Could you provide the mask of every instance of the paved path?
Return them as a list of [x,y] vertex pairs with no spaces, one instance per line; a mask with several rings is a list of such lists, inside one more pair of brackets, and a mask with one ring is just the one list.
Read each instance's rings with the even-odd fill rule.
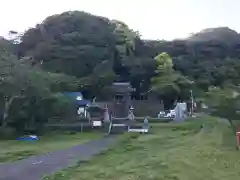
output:
[[42,155],[33,156],[23,160],[17,161],[12,163],[8,163],[0,164],[0,180],[40,180],[44,176],[52,173],[59,170],[75,164],[80,161],[84,161],[89,159],[95,155],[99,154],[105,150],[109,149],[116,141],[116,136],[109,136],[102,139],[98,140],[91,141],[81,145],[76,146],[66,150],[61,150],[54,152]]

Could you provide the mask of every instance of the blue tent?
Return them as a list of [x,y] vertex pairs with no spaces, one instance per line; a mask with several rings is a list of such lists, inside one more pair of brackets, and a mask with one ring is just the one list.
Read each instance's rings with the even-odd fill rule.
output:
[[62,93],[66,96],[67,96],[73,100],[73,102],[74,100],[76,104],[80,106],[86,106],[91,103],[89,102],[91,101],[84,99],[83,100],[83,96],[81,92],[66,92]]

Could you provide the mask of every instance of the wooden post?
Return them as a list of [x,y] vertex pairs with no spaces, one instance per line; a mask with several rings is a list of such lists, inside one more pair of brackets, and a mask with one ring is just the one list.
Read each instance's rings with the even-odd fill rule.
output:
[[236,138],[237,148],[239,151],[240,147],[240,132],[236,132]]
[[83,124],[81,122],[81,133],[83,129]]

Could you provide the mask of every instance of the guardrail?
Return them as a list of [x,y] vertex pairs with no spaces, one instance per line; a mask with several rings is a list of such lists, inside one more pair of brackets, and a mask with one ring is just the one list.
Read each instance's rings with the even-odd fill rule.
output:
[[[148,117],[150,116],[146,117],[134,117],[134,120],[139,121],[140,120],[144,120],[146,118],[149,120],[147,121],[153,121],[151,120],[158,121],[164,121],[169,120],[169,121],[173,120],[173,118],[165,117],[158,118],[156,117]],[[118,120],[129,120],[129,118],[127,117],[119,118],[115,117],[111,117],[111,119]]]
[[[93,128],[95,128],[94,123],[93,121],[83,121],[79,120],[81,121],[69,122],[59,123],[47,124],[44,126],[48,129],[55,130],[72,130],[77,131],[90,130]],[[121,127],[126,129],[129,127],[140,126],[142,125],[145,118],[146,117],[135,117],[134,120],[129,120],[128,117],[119,118],[117,117],[111,117],[110,120],[109,124],[107,129],[108,133],[112,133],[110,132],[115,128],[120,129]],[[170,122],[174,119],[170,118],[159,118],[147,117],[149,123],[165,123]],[[95,126],[102,129],[105,123],[101,123],[101,125]],[[100,121],[102,122],[102,120],[97,120],[95,121]]]

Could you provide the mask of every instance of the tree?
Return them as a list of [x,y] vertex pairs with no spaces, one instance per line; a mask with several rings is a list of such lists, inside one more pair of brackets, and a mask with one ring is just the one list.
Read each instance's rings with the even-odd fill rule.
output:
[[155,90],[163,92],[167,89],[171,88],[177,91],[180,91],[174,82],[176,81],[177,77],[177,76],[172,67],[173,67],[172,59],[171,58],[166,52],[160,54],[155,57],[156,65],[156,76],[155,76],[151,79],[152,83],[152,89]]
[[[35,27],[30,29],[23,34],[21,38],[21,42],[19,46],[19,51],[22,56],[33,57],[28,59],[34,64],[38,64],[42,62],[41,69],[56,73],[63,73],[80,78],[87,79],[94,76],[96,69],[106,62],[112,65],[110,70],[119,77],[117,78],[129,81],[129,70],[125,65],[127,61],[131,61],[131,58],[134,57],[135,47],[135,41],[140,39],[137,33],[130,29],[127,25],[122,22],[114,20],[110,20],[106,18],[92,15],[88,13],[76,11],[69,11],[61,14],[48,17],[40,24]],[[96,81],[92,79],[86,83],[93,83],[90,87],[95,87]],[[101,82],[106,82],[108,86],[108,81],[102,80],[104,78],[101,78]],[[92,89],[92,93],[96,90]]]
[[23,35],[21,39],[20,50],[24,56],[32,56],[36,61],[43,60],[42,69],[54,72],[59,72],[78,77],[83,77],[91,74],[95,66],[103,61],[108,60],[113,61],[112,57],[111,44],[115,45],[115,41],[116,37],[113,32],[115,28],[111,21],[105,18],[92,15],[88,13],[76,11],[71,11],[69,12],[65,12],[61,14],[48,17],[39,25],[34,28],[30,29],[25,33]]
[[94,67],[92,74],[86,77],[82,78],[81,79],[82,83],[84,83],[84,86],[85,98],[92,98],[92,96],[94,96],[98,95],[99,99],[100,98],[104,96],[108,96],[110,95],[105,93],[107,92],[104,92],[108,86],[110,86],[112,83],[116,78],[117,77],[112,67],[113,66],[111,61],[107,60],[106,60]]
[[240,118],[240,102],[239,89],[238,87],[232,88],[231,89],[227,88],[211,87],[209,90],[206,94],[205,102],[209,107],[213,115],[218,116],[225,118],[229,121],[234,132],[235,135],[236,129],[236,128],[233,122],[233,120],[239,120]]
[[152,90],[160,94],[163,100],[165,101],[164,104],[169,104],[168,106],[174,102],[172,101],[178,100],[181,93],[181,91],[188,89],[189,91],[189,85],[192,83],[185,77],[184,77],[175,71],[174,71],[173,67],[173,63],[171,58],[166,52],[160,54],[155,57],[156,65],[156,72],[155,76],[151,79],[152,86]]
[[[32,102],[32,105],[38,101],[42,101],[42,99],[46,98],[52,95],[52,93],[60,91],[65,89],[76,89],[82,87],[82,83],[78,82],[76,78],[68,76],[61,74],[57,74],[45,72],[38,68],[34,68],[26,62],[18,60],[15,56],[5,49],[0,49],[0,68],[1,72],[0,77],[0,94],[3,105],[2,104],[3,110],[2,114],[1,123],[2,127],[6,127],[8,125],[9,115],[10,110],[14,101],[19,100]],[[31,106],[31,103],[28,105]]]
[[139,37],[138,33],[137,33],[130,29],[129,28],[127,25],[122,22],[115,20],[111,21],[111,22],[114,27],[113,34],[115,35],[117,48],[118,51],[123,58],[127,56],[132,56],[134,55],[135,47],[135,42]]
[[0,61],[1,77],[0,84],[1,88],[0,93],[4,100],[4,104],[2,121],[2,125],[4,128],[7,124],[7,119],[9,114],[9,110],[13,101],[16,99],[25,97],[26,95],[33,96],[37,91],[37,94],[42,93],[48,93],[49,90],[46,88],[44,80],[40,80],[41,74],[32,71],[28,69],[22,64],[13,56],[6,53],[1,53]]

